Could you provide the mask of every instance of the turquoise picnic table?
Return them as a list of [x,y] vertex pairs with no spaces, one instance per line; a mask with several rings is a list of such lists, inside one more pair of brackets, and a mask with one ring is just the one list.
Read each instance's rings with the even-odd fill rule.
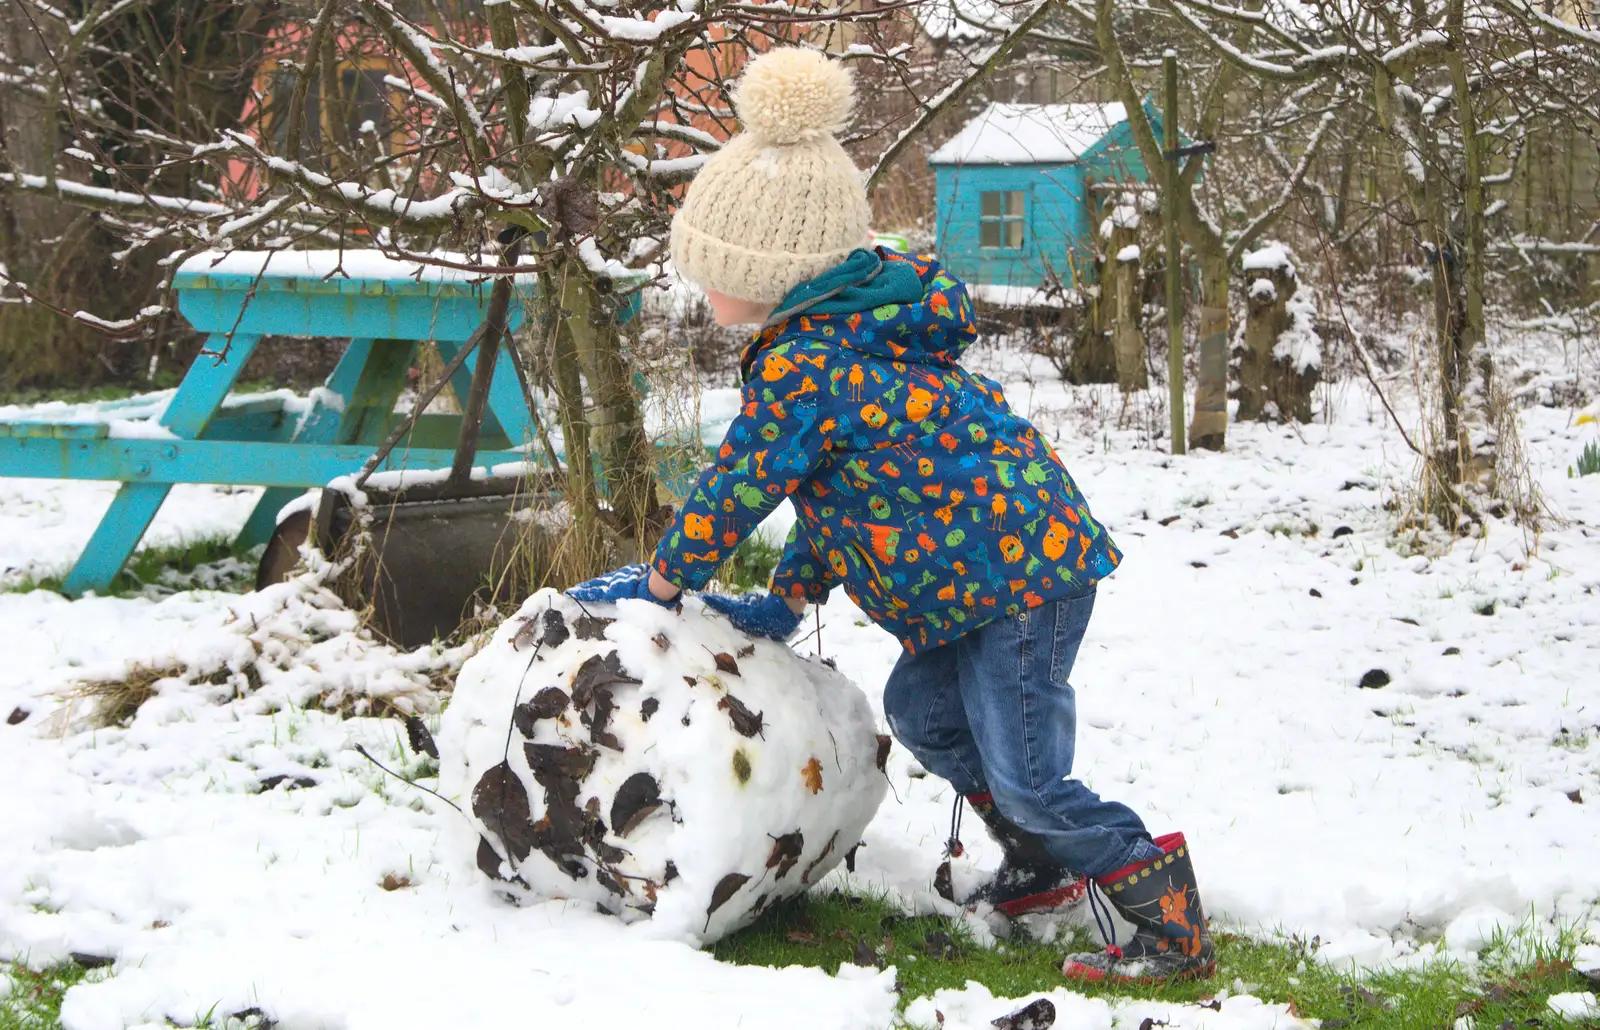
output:
[[[0,476],[108,480],[122,484],[63,586],[70,596],[109,589],[174,485],[186,483],[266,487],[237,540],[245,548],[267,540],[281,508],[306,490],[359,470],[404,415],[394,411],[421,342],[431,341],[448,364],[484,320],[491,282],[481,275],[355,251],[208,252],[187,260],[173,277],[180,311],[195,329],[208,334],[205,344],[157,420],[0,421]],[[260,397],[229,395],[252,353],[271,337],[349,338],[349,343],[325,384],[300,403],[280,392]],[[497,359],[475,464],[484,468],[527,462],[536,427],[514,361]],[[450,468],[460,424],[459,415],[423,415],[379,470],[429,470]],[[533,275],[517,276],[508,325],[514,331],[525,319],[521,300],[535,287]],[[474,352],[452,378],[451,387],[464,405],[477,356]],[[624,320],[638,308],[635,293]]]

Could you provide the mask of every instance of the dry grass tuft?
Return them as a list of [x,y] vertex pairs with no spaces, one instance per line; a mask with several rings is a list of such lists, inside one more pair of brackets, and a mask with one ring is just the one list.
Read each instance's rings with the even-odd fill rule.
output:
[[180,665],[158,666],[134,664],[124,678],[87,681],[72,689],[66,696],[73,701],[87,701],[93,706],[88,719],[95,727],[104,728],[130,725],[142,704],[159,694],[158,683],[170,679],[183,679],[188,671]]

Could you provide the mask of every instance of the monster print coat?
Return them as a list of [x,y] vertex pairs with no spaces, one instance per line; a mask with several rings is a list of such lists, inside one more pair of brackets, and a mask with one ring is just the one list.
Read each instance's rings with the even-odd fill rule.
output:
[[770,585],[774,592],[821,602],[835,583],[913,654],[949,642],[998,617],[1082,592],[1116,568],[1121,556],[1049,444],[1027,421],[1010,410],[997,383],[961,368],[957,359],[977,335],[966,287],[931,259],[878,250],[883,261],[909,261],[925,288],[921,301],[850,313],[798,314],[757,334],[742,356],[742,410],[730,426],[714,464],[703,473],[656,550],[655,567],[665,578],[686,589],[699,589],[768,513],[789,497],[798,516]]

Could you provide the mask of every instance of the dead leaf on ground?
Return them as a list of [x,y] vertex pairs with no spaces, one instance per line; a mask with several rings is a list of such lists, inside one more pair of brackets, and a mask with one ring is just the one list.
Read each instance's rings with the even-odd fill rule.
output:
[[747,874],[731,873],[719,880],[712,893],[710,903],[707,909],[707,926],[711,914],[721,907],[751,878]]
[[540,719],[555,719],[566,710],[571,700],[565,691],[553,686],[540,689],[531,700],[518,705],[513,711],[513,723],[517,730],[525,736],[532,736],[534,732],[534,723]]
[[440,756],[433,737],[423,720],[419,716],[411,715],[404,718],[409,742],[412,752],[419,754],[424,754],[436,759]]
[[728,711],[734,729],[745,737],[753,737],[762,733],[764,727],[763,712],[753,712],[735,696],[727,694],[718,701],[718,709]]
[[725,652],[718,652],[713,654],[716,669],[721,672],[733,675],[741,675],[738,665],[733,656]]
[[820,793],[823,789],[822,764],[813,756],[801,770],[803,781],[813,795]]
[[386,873],[380,885],[383,890],[390,892],[411,886],[411,882],[407,876],[394,874],[396,873]]
[[790,872],[801,856],[804,845],[803,833],[799,830],[773,838],[774,845],[766,862],[766,868],[771,869],[776,868],[776,878],[781,880]]
[[611,806],[611,821],[614,832],[619,836],[625,838],[650,814],[657,810],[663,803],[657,781],[649,773],[639,772],[628,777],[617,790]]
[[502,762],[488,770],[478,781],[472,793],[472,811],[490,833],[497,837],[516,863],[520,864],[533,849],[533,831],[528,794],[522,782],[507,763]]
[[524,754],[536,778],[542,774],[569,778],[573,780],[583,780],[593,768],[597,755],[592,749],[529,742],[524,745]]
[[[1056,1017],[1055,1007],[1049,999],[1041,998],[1018,1010],[1007,1015],[991,1020],[991,1025],[1000,1030],[1047,1030],[1054,1025]],[[1141,1026],[1141,1030],[1149,1030],[1149,1027]]]
[[574,625],[576,635],[579,640],[593,641],[605,639],[605,628],[617,620],[597,617],[585,614],[576,619]]
[[838,831],[833,832],[825,846],[811,862],[802,870],[801,883],[810,885],[812,874],[821,863],[833,852],[838,836]]
[[488,839],[481,836],[476,855],[476,863],[479,870],[492,879],[503,879],[501,868],[502,860]]

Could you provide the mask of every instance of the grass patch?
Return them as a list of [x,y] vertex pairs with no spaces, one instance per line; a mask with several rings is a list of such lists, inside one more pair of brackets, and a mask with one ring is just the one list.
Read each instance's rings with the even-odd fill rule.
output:
[[735,552],[718,570],[714,578],[726,588],[731,588],[738,592],[766,588],[773,572],[782,556],[782,549],[757,536],[751,536],[742,541]]
[[67,963],[40,971],[35,971],[19,965],[0,963],[0,984],[9,980],[9,990],[0,995],[0,1030],[54,1030],[60,1026],[60,1006],[67,989],[85,979],[90,972],[78,963]]
[[[1085,995],[1206,1003],[1219,991],[1244,991],[1269,1002],[1288,1004],[1301,1019],[1322,1021],[1321,1030],[1450,1030],[1466,1018],[1476,1030],[1596,1030],[1600,1021],[1573,1022],[1558,1015],[1545,1004],[1553,994],[1598,990],[1597,986],[1569,966],[1574,939],[1547,946],[1519,947],[1515,938],[1492,943],[1472,970],[1442,959],[1419,971],[1373,973],[1360,977],[1337,971],[1314,960],[1315,945],[1262,943],[1223,933],[1217,940],[1218,976],[1211,981],[1163,986],[1070,985],[1071,990]],[[983,983],[997,996],[1016,997],[1068,986],[1058,973],[1063,953],[1092,946],[1085,935],[1051,944],[1013,937],[990,950],[977,945],[963,925],[941,917],[907,917],[884,899],[837,892],[819,892],[776,905],[752,926],[713,945],[712,953],[719,961],[743,965],[820,967],[831,973],[848,961],[896,966],[902,1005],[943,988],[962,989],[970,979]],[[69,987],[104,974],[70,962],[40,972],[0,962],[0,983],[9,977],[11,990],[0,994],[0,1030],[59,1030],[61,1001]],[[232,1028],[267,1025],[258,1011],[197,1014],[196,1027]]]
[[[143,394],[176,388],[181,381],[183,373],[177,370],[162,369],[151,379],[132,384],[103,384],[91,387],[70,387],[0,391],[0,405],[30,405],[54,402],[73,404],[87,404],[122,400]],[[230,393],[242,394],[263,392],[279,388],[280,384],[267,380],[252,380],[235,384]]]
[[1600,473],[1600,445],[1595,442],[1589,442],[1579,454],[1575,467],[1570,465],[1568,471],[1569,478],[1584,477]]
[[1474,970],[1443,959],[1417,971],[1349,975],[1316,961],[1312,945],[1264,943],[1225,933],[1217,938],[1218,974],[1212,981],[1156,986],[1068,985],[1059,972],[1066,951],[1098,949],[1088,935],[1078,930],[1051,945],[1016,935],[989,950],[978,945],[963,925],[941,917],[908,917],[883,899],[836,892],[818,893],[782,903],[748,928],[715,944],[712,952],[719,960],[736,964],[816,966],[833,973],[840,964],[854,961],[896,966],[903,1004],[943,988],[961,989],[970,980],[980,981],[998,996],[1016,997],[1065,986],[1089,996],[1144,998],[1180,1002],[1207,1002],[1220,990],[1245,991],[1267,1001],[1290,1005],[1301,1018],[1323,1020],[1323,1030],[1449,1030],[1464,1016],[1479,1030],[1575,1030],[1578,1026],[1546,1008],[1552,994],[1596,989],[1570,966],[1571,944],[1539,952],[1520,964],[1493,961],[1494,946]]
[[[154,591],[161,594],[190,589],[207,589],[244,594],[254,588],[257,548],[239,549],[230,538],[203,538],[189,543],[147,548],[136,552],[106,593],[116,597],[140,596]],[[11,593],[24,593],[39,589],[63,592],[64,575],[43,577],[21,576],[0,584],[0,590]]]

